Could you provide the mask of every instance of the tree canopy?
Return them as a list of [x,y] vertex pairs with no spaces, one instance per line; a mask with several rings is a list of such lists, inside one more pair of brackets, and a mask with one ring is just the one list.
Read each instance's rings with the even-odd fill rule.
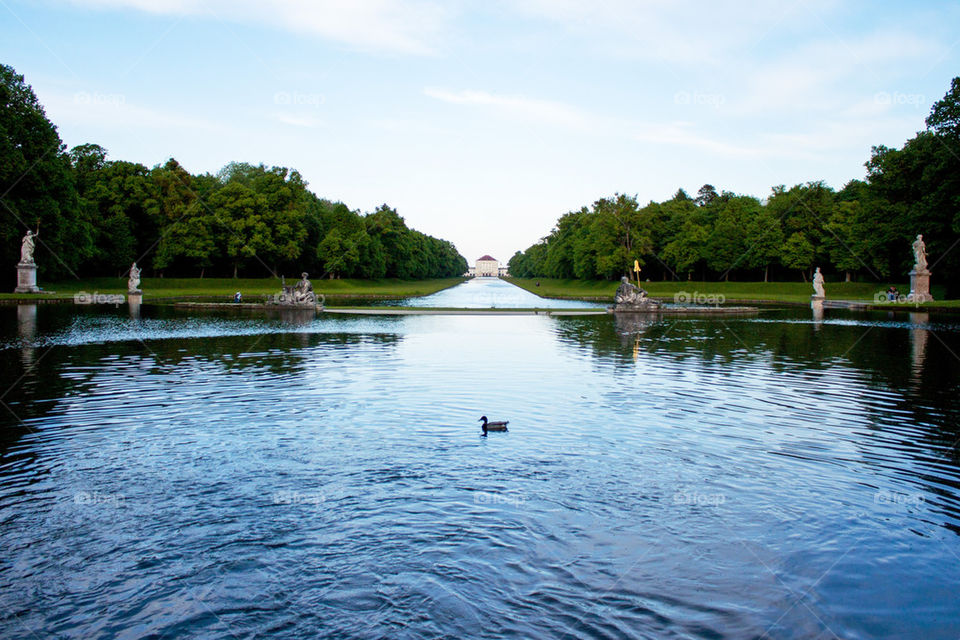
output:
[[45,279],[124,273],[135,259],[146,275],[201,276],[297,275],[306,270],[313,276],[420,279],[457,276],[467,271],[467,262],[451,243],[409,228],[396,210],[385,204],[368,215],[315,195],[296,169],[232,162],[215,174],[192,174],[173,159],[152,168],[137,163],[109,159],[107,150],[96,144],[82,144],[67,150],[29,85],[10,66],[0,66],[0,257],[10,264],[18,262],[21,237],[27,228],[40,230],[36,258]]
[[560,217],[551,233],[526,250],[515,254],[509,262],[510,273],[519,277],[594,278],[614,279],[627,274],[636,259],[642,264],[645,276],[652,279],[808,279],[816,266],[836,278],[878,280],[903,279],[912,266],[911,242],[916,234],[923,233],[938,281],[948,285],[948,294],[956,296],[960,273],[960,237],[960,78],[954,78],[946,95],[932,106],[926,129],[897,149],[873,147],[865,180],[852,180],[838,192],[819,181],[791,186],[774,186],[765,200],[718,190],[710,184],[703,185],[692,200],[682,188],[670,200],[640,205],[634,196],[619,194]]

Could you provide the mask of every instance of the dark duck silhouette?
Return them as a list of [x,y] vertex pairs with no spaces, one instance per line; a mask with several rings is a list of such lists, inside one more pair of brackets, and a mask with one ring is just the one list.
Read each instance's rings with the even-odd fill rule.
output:
[[507,425],[509,421],[497,421],[489,422],[487,416],[484,415],[478,420],[483,422],[482,423],[481,427],[483,431],[483,435],[486,435],[488,431],[501,432],[507,431]]

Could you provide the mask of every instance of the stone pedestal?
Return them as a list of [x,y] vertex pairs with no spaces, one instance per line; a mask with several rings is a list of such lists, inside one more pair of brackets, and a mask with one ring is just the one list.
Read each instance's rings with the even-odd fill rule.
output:
[[630,303],[617,303],[611,308],[614,313],[647,313],[659,310],[660,306],[658,302],[648,298],[644,298],[643,301]]
[[933,274],[927,270],[922,271],[912,270],[910,274],[911,281],[910,286],[910,301],[915,302],[927,302],[935,300],[930,293],[930,276]]
[[37,268],[36,264],[20,263],[17,265],[18,283],[14,293],[39,293],[40,290],[36,283],[36,272]]
[[142,303],[142,290],[135,290],[133,291],[128,291],[127,295],[127,299],[130,304],[136,304],[138,305]]

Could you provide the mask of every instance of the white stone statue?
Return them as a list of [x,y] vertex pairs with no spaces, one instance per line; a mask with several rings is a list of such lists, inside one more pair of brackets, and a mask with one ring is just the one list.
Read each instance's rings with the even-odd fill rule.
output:
[[34,264],[34,253],[37,234],[34,234],[31,230],[27,230],[26,235],[23,237],[21,251],[21,264]]
[[138,292],[139,290],[141,270],[137,266],[136,262],[133,262],[129,272],[128,283],[128,292]]
[[928,268],[926,249],[922,234],[918,234],[912,245],[915,257],[915,263],[914,270],[918,272],[926,272]]
[[825,298],[824,280],[823,276],[819,267],[817,267],[815,273],[813,277],[813,287],[815,292],[814,297]]

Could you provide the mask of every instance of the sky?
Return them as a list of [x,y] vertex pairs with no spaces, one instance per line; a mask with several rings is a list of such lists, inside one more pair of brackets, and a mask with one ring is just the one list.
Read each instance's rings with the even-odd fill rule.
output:
[[924,119],[960,70],[960,3],[851,1],[523,0],[291,0],[276,2],[229,0],[0,0],[0,61],[25,75],[68,147],[93,141],[107,149],[111,158],[157,165],[173,157],[192,173],[215,172],[232,160],[298,169],[317,195],[368,213],[384,202],[397,209],[410,227],[452,241],[471,264],[487,252],[503,262],[548,234],[560,215],[616,193],[635,194],[641,203],[669,198],[681,187],[693,195],[705,182],[734,193],[766,197],[773,186],[821,180],[838,189],[851,179],[863,178],[872,145],[898,146],[924,127]]

